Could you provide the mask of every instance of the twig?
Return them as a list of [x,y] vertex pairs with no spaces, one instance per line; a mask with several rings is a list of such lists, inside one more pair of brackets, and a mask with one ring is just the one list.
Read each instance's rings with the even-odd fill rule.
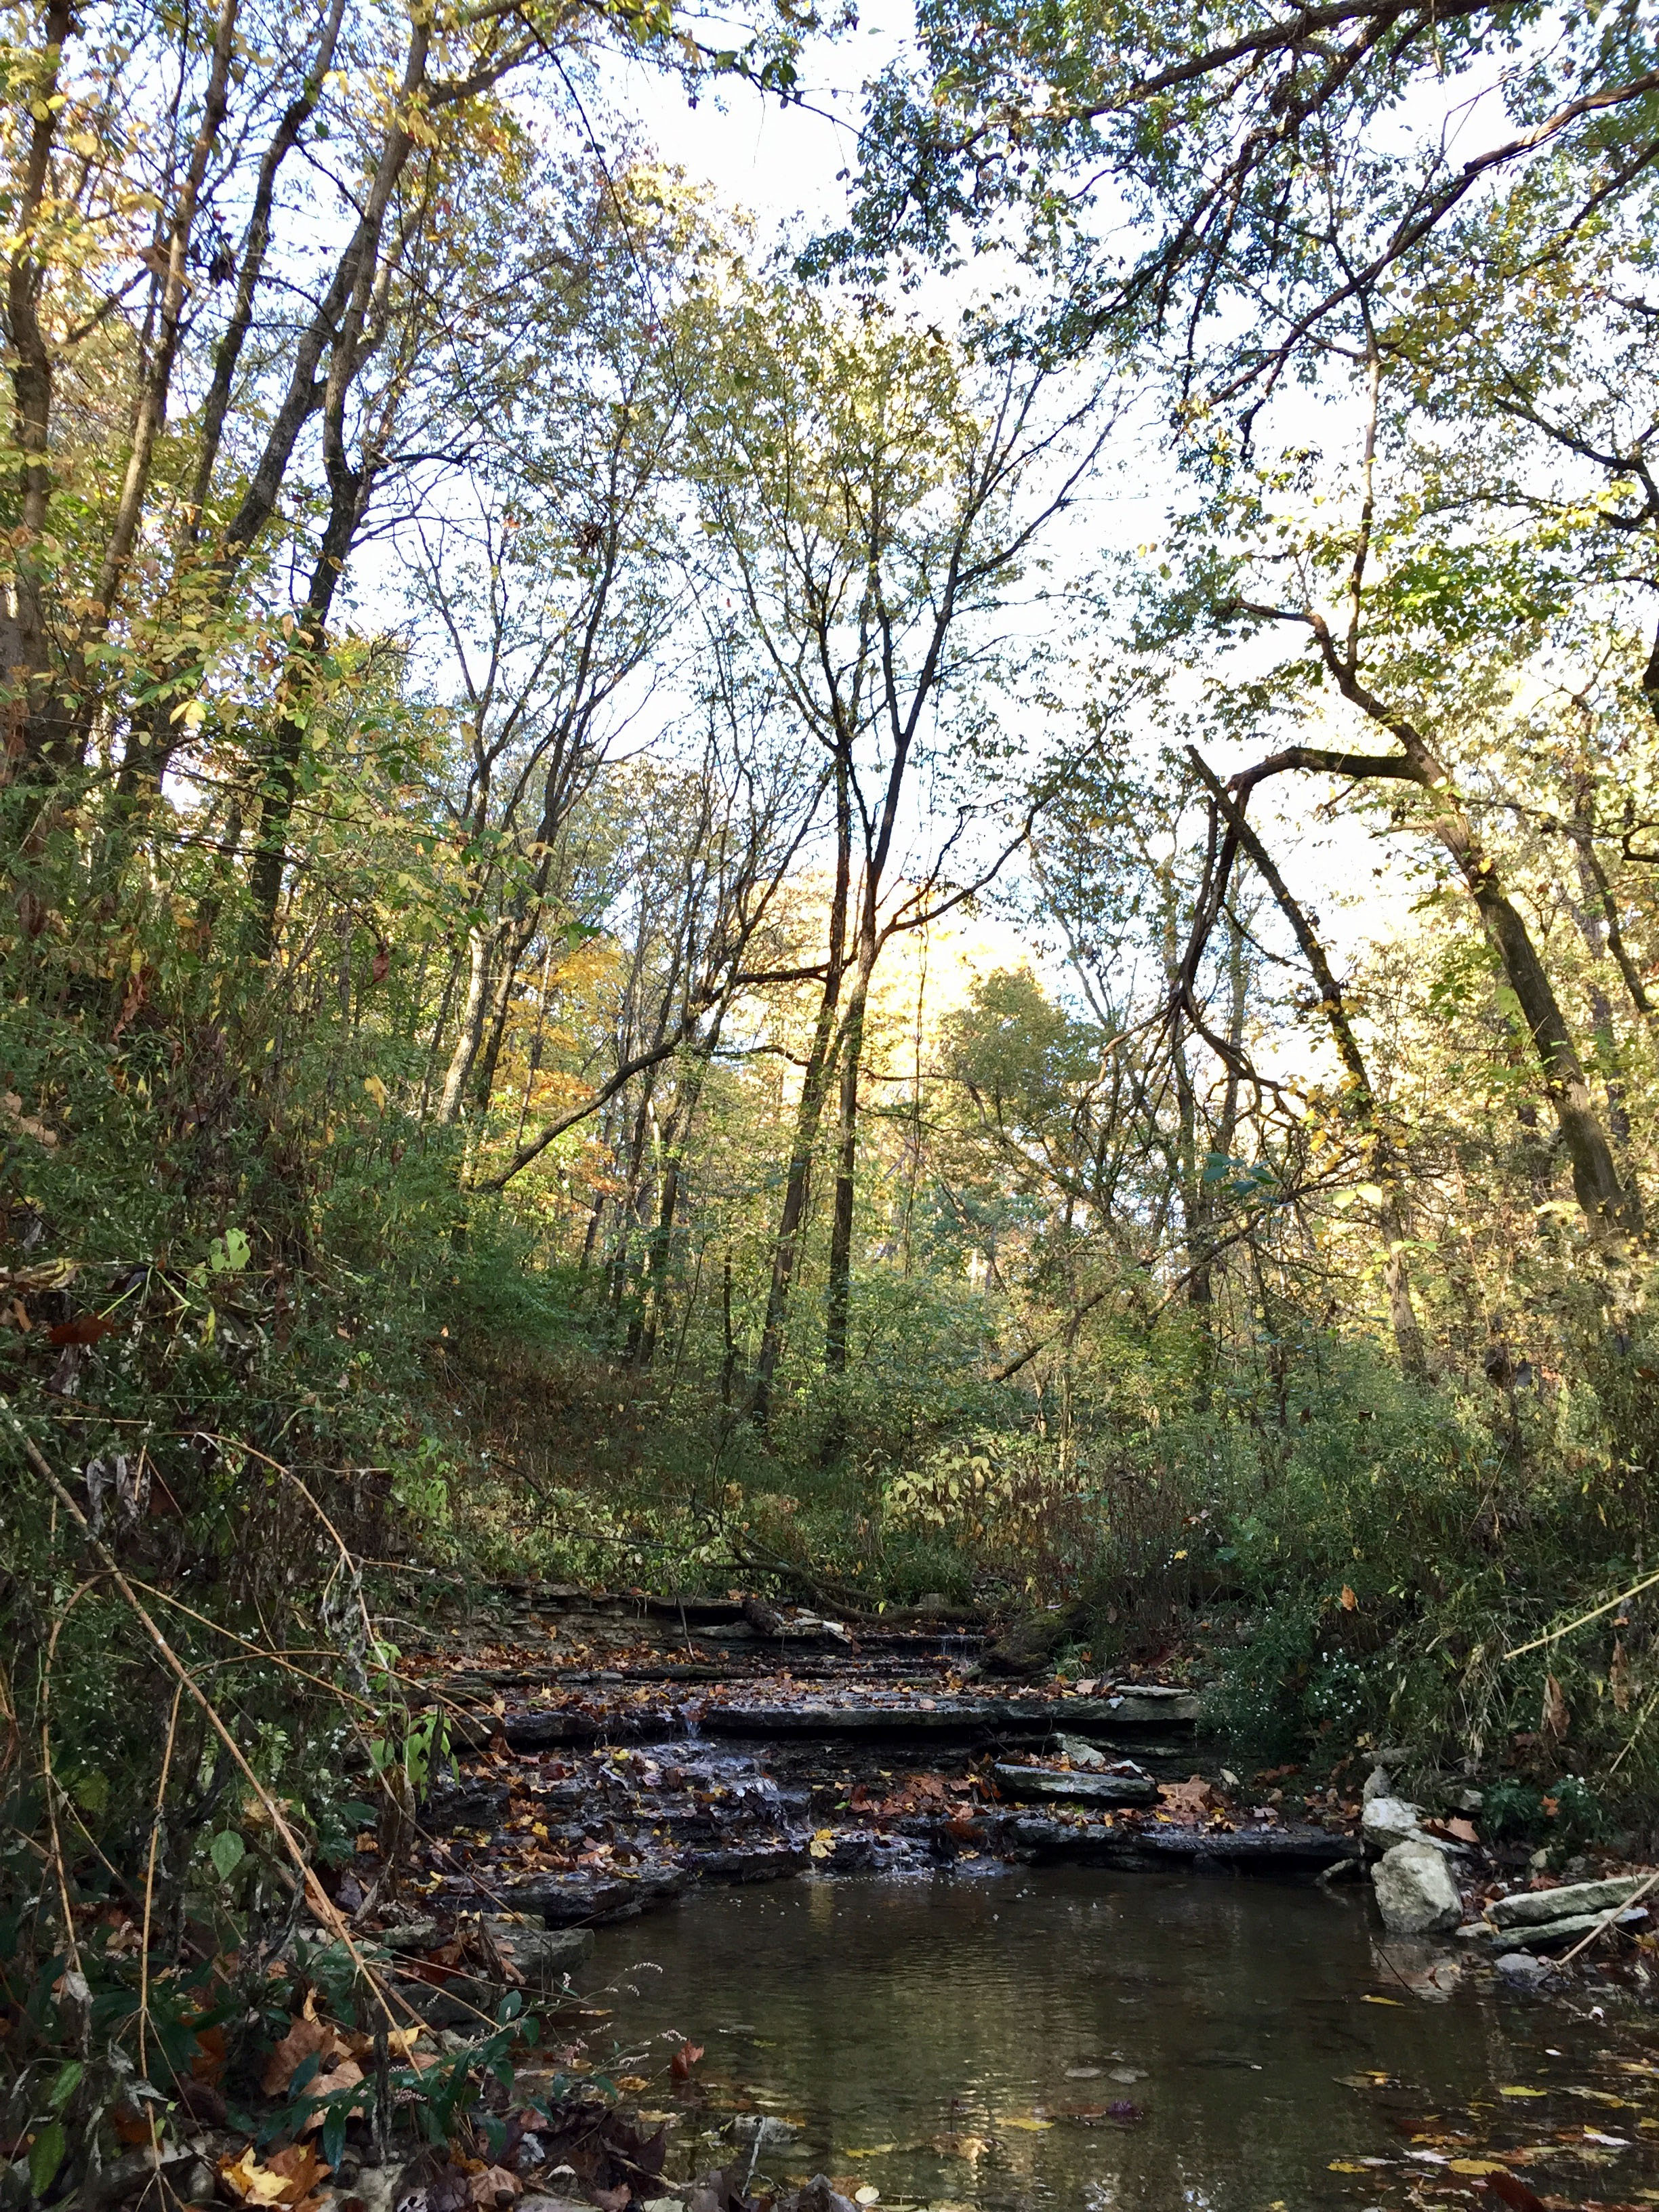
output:
[[[259,1802],[298,1873],[301,1889],[315,1916],[343,1945],[390,2022],[392,2017],[384,1985],[361,1954],[339,1911],[322,1888],[302,1848],[277,1803],[256,1774],[219,1713],[173,1650],[104,1545],[93,1532],[84,1513],[24,1429],[9,1400],[0,1396],[0,1409],[18,1438],[28,1463],[80,1529],[82,1537],[145,1631],[164,1665],[198,1708]],[[406,2002],[404,2008],[412,2022],[421,2017]]]
[[149,1957],[155,1878],[165,1797],[176,1742],[178,1723],[183,1695],[183,1686],[176,1682],[151,1827],[143,1897],[143,1914],[140,1956],[140,1997],[137,2021],[139,2067],[142,2074],[148,2075],[145,2034],[149,1984]]
[[70,1970],[79,1978],[82,1973],[57,1813],[58,1784],[52,1770],[50,1733],[50,1700],[55,1656],[59,1637],[71,1611],[101,1577],[96,1574],[79,1584],[54,1620],[46,1650],[42,1680],[40,1729],[41,1769],[52,1863],[62,1911],[66,1955]]
[[1503,1656],[1505,1662],[1518,1658],[1568,1635],[1626,1601],[1659,1582],[1658,1571],[1559,1629],[1553,1630],[1527,1644],[1504,1652]]

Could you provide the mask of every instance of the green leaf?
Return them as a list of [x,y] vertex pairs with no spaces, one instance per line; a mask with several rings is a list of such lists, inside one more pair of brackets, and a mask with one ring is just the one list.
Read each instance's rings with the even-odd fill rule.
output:
[[210,1247],[208,1265],[215,1273],[240,1272],[247,1266],[252,1250],[251,1241],[246,1233],[239,1228],[230,1227],[222,1238],[215,1238]]
[[222,1881],[228,1881],[246,1857],[246,1847],[240,1837],[230,1830],[216,1833],[210,1842],[209,1855]]
[[66,2134],[62,2122],[55,2119],[37,2135],[29,2150],[27,2162],[32,2191],[37,2197],[43,2196],[54,2179],[64,2159],[66,2148]]
[[59,2069],[48,2096],[49,2107],[55,2112],[61,2112],[75,2093],[86,2072],[85,2063],[76,2058],[65,2063]]

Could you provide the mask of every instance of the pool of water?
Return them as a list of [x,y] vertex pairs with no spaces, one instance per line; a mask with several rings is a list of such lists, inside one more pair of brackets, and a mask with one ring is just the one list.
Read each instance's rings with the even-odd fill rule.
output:
[[[1482,2166],[1505,2165],[1538,2194],[1580,2203],[1659,2203],[1659,2040],[1636,1989],[1581,1987],[1563,2002],[1518,1996],[1471,1972],[1453,1981],[1429,1948],[1382,1945],[1363,1895],[1261,1880],[1033,1870],[994,1875],[821,1880],[696,1893],[669,1916],[603,1929],[586,1985],[609,1987],[618,2071],[652,2086],[639,2101],[677,2114],[670,2170],[683,2172],[743,2156],[730,2140],[769,2116],[791,2132],[763,2136],[756,2174],[776,2186],[822,2170],[846,2192],[878,2191],[881,2205],[1164,2212],[1187,2204],[1229,2211],[1499,2200],[1474,2189]],[[690,2089],[672,2090],[665,2069],[671,2041],[681,2036],[706,2047]]]

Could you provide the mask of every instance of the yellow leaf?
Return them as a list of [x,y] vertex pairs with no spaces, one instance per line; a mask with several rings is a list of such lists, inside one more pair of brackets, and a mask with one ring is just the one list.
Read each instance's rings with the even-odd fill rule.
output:
[[860,2159],[888,2154],[898,2148],[896,2143],[889,2142],[863,2148],[848,2150],[843,2155],[852,2159]]
[[1547,2094],[1546,2090],[1537,2087],[1517,2085],[1500,2086],[1498,2094],[1504,2098],[1540,2098]]
[[1362,2174],[1368,2169],[1362,2164],[1348,2160],[1328,2161],[1328,2171],[1347,2174]]
[[1391,2006],[1399,2008],[1402,2008],[1401,2001],[1382,1996],[1367,1993],[1362,1996],[1361,2001],[1376,2005]]
[[1343,1610],[1349,1612],[1357,1609],[1358,1602],[1357,1596],[1352,1587],[1345,1584],[1340,1594],[1340,1604]]
[[1475,2159],[1453,2159],[1449,2161],[1449,2171],[1467,2175],[1480,2176],[1508,2172],[1507,2166],[1500,2161]]
[[1014,2116],[999,2119],[994,2124],[1030,2132],[1045,2131],[1055,2124],[1050,2119],[1023,2116]]
[[258,2163],[251,2143],[234,2162],[222,2162],[219,2170],[221,2178],[243,2204],[275,2205],[281,2201],[289,2185],[287,2178],[272,2172]]

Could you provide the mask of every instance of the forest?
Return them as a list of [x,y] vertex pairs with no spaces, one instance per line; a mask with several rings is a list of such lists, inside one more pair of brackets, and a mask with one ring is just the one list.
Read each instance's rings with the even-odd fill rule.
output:
[[408,1660],[438,1607],[537,1582],[874,1620],[959,1616],[1076,1676],[1173,1667],[1243,1759],[1325,1774],[1385,1743],[1481,1785],[1531,1849],[1659,1832],[1659,17],[1641,0],[926,1],[849,106],[839,222],[763,221],[659,152],[651,125],[667,107],[805,119],[858,65],[854,20],[781,0],[738,23],[646,0],[16,0],[4,15],[0,840],[0,2202],[119,2203],[222,1988],[252,2021],[301,1920],[358,1968],[341,1871],[376,1822],[390,1887],[445,1725]]

